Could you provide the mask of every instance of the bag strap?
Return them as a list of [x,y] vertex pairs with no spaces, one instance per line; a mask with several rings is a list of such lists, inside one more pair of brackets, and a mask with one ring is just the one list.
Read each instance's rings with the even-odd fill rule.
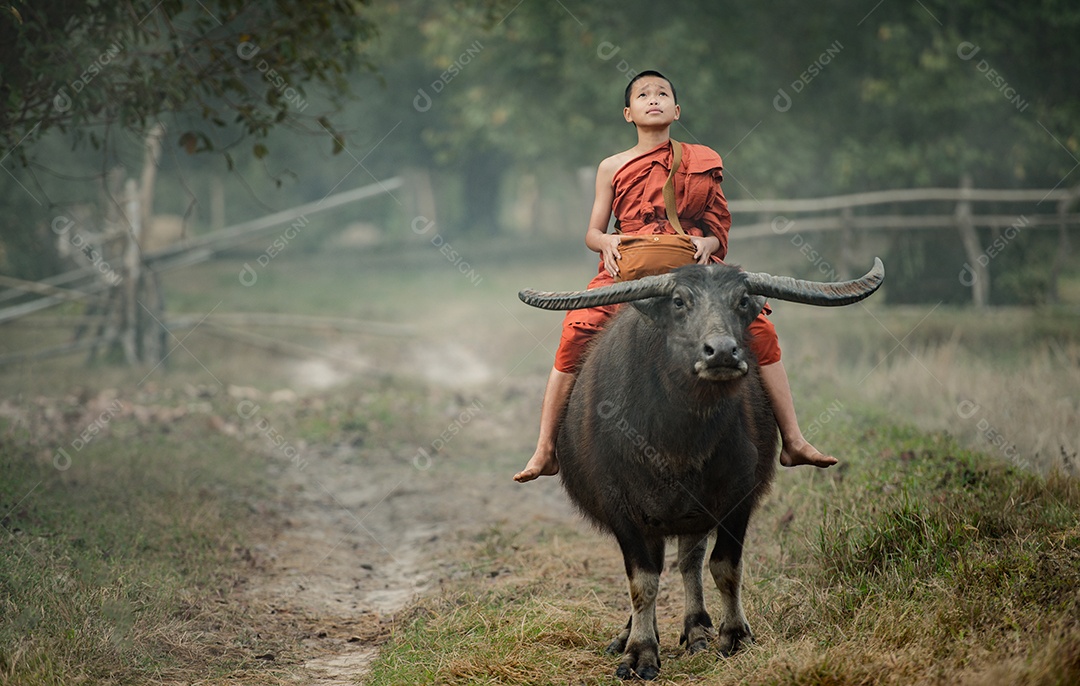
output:
[[682,156],[682,144],[671,138],[673,157],[669,174],[663,188],[663,197],[664,197],[667,219],[677,233],[685,236],[686,232],[681,227],[677,214],[675,200],[674,177],[676,170],[680,167]]

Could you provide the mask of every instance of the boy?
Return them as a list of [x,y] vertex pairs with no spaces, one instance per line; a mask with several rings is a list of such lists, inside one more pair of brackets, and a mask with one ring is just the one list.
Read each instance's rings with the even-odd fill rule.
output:
[[[587,287],[594,288],[612,283],[619,272],[619,235],[606,232],[613,211],[623,234],[665,234],[676,233],[666,218],[662,189],[672,162],[671,125],[681,114],[672,83],[657,71],[643,71],[630,80],[624,95],[624,119],[636,126],[638,141],[634,147],[603,160],[598,167],[595,198],[586,234],[586,245],[601,256],[599,272]],[[684,144],[683,160],[675,176],[676,203],[678,218],[696,249],[694,257],[698,264],[721,261],[726,255],[730,215],[720,185],[722,178],[721,156],[705,146]],[[522,483],[559,472],[555,446],[560,420],[576,378],[577,369],[588,342],[618,308],[610,306],[571,311],[566,315],[560,346],[547,384],[541,410],[540,432],[536,450],[524,469],[513,477]],[[761,378],[773,407],[782,438],[781,464],[786,466],[809,465],[829,467],[838,461],[818,451],[801,435],[774,328],[762,313],[750,328],[751,348],[758,357]]]

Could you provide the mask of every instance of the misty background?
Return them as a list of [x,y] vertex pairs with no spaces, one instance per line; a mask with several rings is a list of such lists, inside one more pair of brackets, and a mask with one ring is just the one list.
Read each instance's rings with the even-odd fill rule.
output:
[[[831,469],[783,469],[751,527],[745,598],[760,645],[733,659],[682,658],[676,611],[660,612],[666,676],[712,683],[1080,683],[1080,576],[1080,261],[1076,247],[1080,212],[1080,3],[905,0],[656,3],[652,0],[317,1],[162,0],[80,3],[18,0],[0,4],[0,568],[0,685],[56,683],[502,683],[607,682],[614,664],[599,650],[626,618],[625,578],[615,547],[579,520],[556,479],[512,482],[535,449],[539,411],[564,316],[521,304],[519,289],[583,289],[598,266],[583,242],[599,161],[636,143],[635,129],[622,119],[623,92],[634,73],[658,69],[673,81],[683,113],[671,136],[719,151],[732,217],[728,260],[749,269],[827,282],[862,275],[879,255],[887,272],[882,289],[860,304],[832,309],[771,303],[804,436],[841,462]],[[659,602],[673,608],[683,594],[665,591]]]
[[[30,39],[56,41],[56,55],[37,70],[49,115],[66,106],[75,120],[7,116],[9,148],[0,180],[3,218],[2,269],[8,275],[38,280],[72,265],[57,254],[53,220],[69,214],[92,228],[107,215],[103,193],[109,175],[138,177],[143,167],[144,137],[154,120],[166,126],[152,211],[181,218],[187,238],[402,174],[411,183],[381,198],[313,216],[292,241],[301,250],[316,250],[351,225],[357,240],[370,246],[411,245],[434,236],[419,229],[431,225],[446,241],[535,238],[581,245],[598,160],[635,144],[634,130],[621,117],[623,88],[637,71],[656,68],[672,78],[684,116],[672,129],[673,138],[713,146],[725,158],[725,192],[731,201],[816,197],[878,190],[959,186],[966,176],[975,189],[1055,189],[1076,185],[1079,104],[1075,40],[1080,10],[1058,3],[919,2],[735,3],[568,2],[527,0],[472,3],[383,2],[349,5],[348,36],[330,6],[295,7],[296,16],[317,19],[324,27],[273,23],[261,9],[230,2],[151,9],[138,26],[123,12],[101,26],[69,20],[64,33]],[[888,296],[892,302],[970,302],[970,290],[955,277],[967,259],[956,231],[936,230],[878,232],[875,247],[891,270]],[[1063,230],[1023,230],[995,260],[991,304],[1040,304],[1063,297],[1045,274],[1070,246]],[[137,39],[168,9],[175,34],[204,29],[213,39],[204,71],[221,82],[206,94],[192,91],[201,83],[144,68],[170,36],[160,23],[152,39]],[[982,206],[978,211],[1019,216],[1057,211],[1054,202]],[[9,113],[25,83],[10,68],[33,55],[4,56]],[[866,208],[855,212],[952,213],[953,203]],[[814,263],[801,258],[753,267],[795,269],[798,276],[822,276]],[[833,264],[844,246],[833,232],[814,241],[816,250]],[[742,213],[733,216],[732,239],[738,241],[740,226],[773,218]],[[789,236],[772,239],[770,253],[797,256]],[[304,80],[305,50],[327,61]],[[1010,224],[980,233],[987,246]],[[149,84],[146,91],[124,91],[125,79]],[[1073,257],[1055,268],[1076,274]],[[130,103],[108,101],[113,93],[128,93]],[[155,75],[166,79],[157,95],[152,94]]]

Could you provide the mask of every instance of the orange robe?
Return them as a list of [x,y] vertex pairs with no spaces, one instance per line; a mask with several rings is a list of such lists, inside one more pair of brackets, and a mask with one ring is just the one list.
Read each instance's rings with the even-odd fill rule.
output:
[[[703,145],[684,144],[682,162],[674,177],[677,213],[685,233],[696,236],[716,236],[720,248],[710,256],[710,262],[719,263],[726,257],[731,218],[720,184],[723,178],[721,157],[711,149]],[[675,234],[675,230],[667,220],[662,191],[672,163],[672,144],[667,142],[627,162],[615,174],[612,182],[614,195],[612,211],[623,234]],[[569,311],[564,319],[563,330],[554,368],[567,373],[576,373],[589,343],[620,306],[612,305]],[[779,361],[780,351],[774,327],[762,313],[749,327],[750,346],[762,366]],[[589,289],[613,284],[614,280],[607,272],[601,258],[597,275],[588,285]]]

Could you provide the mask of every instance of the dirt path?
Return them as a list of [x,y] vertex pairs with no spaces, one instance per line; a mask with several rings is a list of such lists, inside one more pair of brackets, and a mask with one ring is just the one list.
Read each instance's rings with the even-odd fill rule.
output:
[[[302,468],[284,465],[274,479],[279,497],[265,508],[271,536],[252,550],[252,574],[238,595],[260,632],[277,632],[300,647],[298,683],[324,686],[359,683],[391,627],[394,616],[418,594],[434,591],[455,572],[443,561],[460,545],[494,526],[537,518],[565,519],[574,516],[555,479],[522,487],[509,478],[524,456],[503,447],[527,444],[508,435],[511,426],[522,426],[523,416],[508,422],[508,413],[519,415],[537,404],[543,379],[518,380],[519,388],[507,388],[507,381],[496,382],[484,363],[450,343],[442,365],[410,365],[408,350],[401,361],[426,383],[486,397],[517,397],[516,409],[486,407],[469,415],[467,425],[460,427],[461,444],[481,435],[488,448],[470,452],[471,469],[440,464],[437,454],[432,461],[395,455],[377,446],[309,446],[304,450]],[[320,386],[348,381],[349,376],[324,370],[317,376]],[[417,447],[429,445],[444,427],[438,426],[416,439]]]

